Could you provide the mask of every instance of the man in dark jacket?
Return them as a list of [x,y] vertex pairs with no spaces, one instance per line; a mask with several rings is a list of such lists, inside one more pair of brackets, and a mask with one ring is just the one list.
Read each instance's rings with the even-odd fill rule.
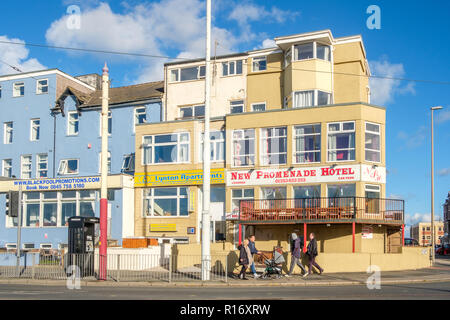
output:
[[[249,240],[249,244],[248,246],[252,255],[256,254],[260,254],[260,251],[257,250],[255,244],[255,237],[256,236],[252,235],[247,239]],[[256,270],[254,262],[253,262],[250,267],[255,279],[259,277],[259,276],[256,272]]]
[[302,269],[303,273],[303,277],[306,277],[308,274],[304,266],[302,265],[301,260],[301,251],[303,247],[303,241],[299,238],[295,232],[291,234],[291,263],[289,272],[286,276],[286,277],[290,277],[291,276],[296,264]]
[[307,248],[307,254],[309,258],[309,274],[312,274],[312,266],[317,267],[315,268],[319,269],[320,275],[322,274],[324,270],[315,262],[315,258],[318,254],[317,247],[317,242],[315,238],[315,234],[311,232],[310,237],[310,241]]

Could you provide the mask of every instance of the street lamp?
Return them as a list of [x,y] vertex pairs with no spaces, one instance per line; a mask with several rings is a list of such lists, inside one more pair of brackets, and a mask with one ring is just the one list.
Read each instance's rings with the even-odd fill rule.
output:
[[437,106],[435,107],[431,107],[431,246],[432,244],[431,253],[431,260],[434,265],[435,259],[435,243],[434,220],[434,127],[433,116],[434,110],[439,110],[444,108],[441,106]]

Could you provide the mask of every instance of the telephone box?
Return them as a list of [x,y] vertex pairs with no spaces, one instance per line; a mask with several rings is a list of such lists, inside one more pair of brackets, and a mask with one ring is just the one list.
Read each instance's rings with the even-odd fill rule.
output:
[[66,260],[67,262],[66,268],[72,266],[70,271],[73,273],[79,272],[80,277],[93,276],[95,275],[94,260],[94,255],[96,240],[96,225],[99,224],[99,218],[95,217],[85,217],[77,216],[68,218],[68,255]]

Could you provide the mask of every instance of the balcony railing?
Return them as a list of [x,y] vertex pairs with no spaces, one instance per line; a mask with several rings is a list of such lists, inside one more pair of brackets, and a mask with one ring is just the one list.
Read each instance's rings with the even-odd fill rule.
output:
[[395,199],[367,198],[363,197],[341,197],[337,198],[314,198],[266,200],[241,200],[240,204],[239,221],[268,222],[291,222],[295,221],[320,222],[337,222],[360,221],[371,223],[403,224],[404,216],[404,201]]

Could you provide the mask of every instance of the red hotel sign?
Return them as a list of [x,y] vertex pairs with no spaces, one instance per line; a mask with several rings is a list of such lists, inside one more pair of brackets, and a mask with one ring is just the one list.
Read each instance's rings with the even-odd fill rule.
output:
[[[229,171],[227,173],[227,186],[240,185],[262,185],[285,184],[296,184],[309,183],[357,181],[361,181],[361,165],[350,165],[346,166],[337,166],[333,168],[331,166],[323,167],[280,168],[272,169]],[[384,168],[378,168],[380,173],[377,177],[383,177],[374,181],[371,180],[368,174],[364,174],[364,178],[368,177],[368,179],[363,179],[371,182],[379,182],[384,183],[385,177]]]

